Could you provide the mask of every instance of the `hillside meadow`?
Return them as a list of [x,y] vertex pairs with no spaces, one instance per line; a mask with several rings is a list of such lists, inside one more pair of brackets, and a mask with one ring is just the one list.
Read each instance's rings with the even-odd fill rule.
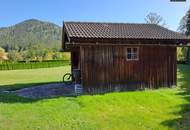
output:
[[36,84],[42,83],[61,82],[63,74],[70,71],[70,66],[27,70],[22,70],[0,71],[0,130],[64,130],[62,129],[69,130],[171,130],[189,130],[190,128],[190,67],[186,65],[178,65],[178,71],[177,75],[178,79],[178,86],[175,88],[163,88],[155,90],[136,91],[126,92],[115,92],[102,95],[86,95],[75,97],[59,97],[46,99],[34,100],[22,98],[12,94],[2,93],[3,90],[12,89],[12,90],[25,87],[29,87]]

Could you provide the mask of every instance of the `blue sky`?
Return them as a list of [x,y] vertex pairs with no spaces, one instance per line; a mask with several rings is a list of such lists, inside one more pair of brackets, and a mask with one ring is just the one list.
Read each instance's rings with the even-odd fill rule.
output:
[[0,27],[4,27],[8,26],[13,25],[24,20],[34,18],[47,21],[53,22],[59,25],[62,25],[63,20],[68,21],[88,21],[111,22],[122,22],[137,23],[141,23],[145,22],[144,19],[146,15],[150,12],[155,12],[161,15],[165,20],[168,28],[176,30],[179,24],[181,17],[183,16],[190,6],[190,0],[187,0],[187,2],[169,2],[169,0],[1,0],[0,9]]

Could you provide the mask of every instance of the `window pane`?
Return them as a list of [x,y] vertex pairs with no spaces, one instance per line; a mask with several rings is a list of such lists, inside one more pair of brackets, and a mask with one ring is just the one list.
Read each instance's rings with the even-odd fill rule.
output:
[[133,53],[137,53],[137,48],[133,48]]
[[127,48],[126,58],[129,60],[137,60],[138,58],[138,48],[136,47],[132,48],[134,47],[130,48]]
[[133,59],[137,59],[137,54],[134,54],[133,57]]
[[127,59],[132,59],[132,56],[129,52],[127,55]]
[[131,53],[131,48],[127,48],[127,53]]

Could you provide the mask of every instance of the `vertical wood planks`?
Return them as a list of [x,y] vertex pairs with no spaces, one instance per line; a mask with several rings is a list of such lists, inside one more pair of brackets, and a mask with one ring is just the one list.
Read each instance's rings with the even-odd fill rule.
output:
[[[121,89],[141,89],[146,87],[157,88],[161,86],[169,86],[176,85],[176,47],[158,46],[139,46],[139,61],[126,61],[126,48],[130,46],[99,45],[91,46],[85,46],[80,46],[80,63],[82,79],[82,82],[85,89],[91,91],[95,91],[95,89],[99,89],[103,90],[105,89],[109,91],[114,90],[114,86],[121,86]],[[132,85],[133,87],[129,87]]]

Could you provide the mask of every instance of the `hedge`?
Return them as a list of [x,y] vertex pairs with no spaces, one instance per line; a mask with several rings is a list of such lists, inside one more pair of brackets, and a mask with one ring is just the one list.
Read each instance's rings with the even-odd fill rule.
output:
[[25,62],[27,61],[12,62],[8,61],[1,63],[0,64],[0,70],[10,70],[25,69],[31,69],[42,68],[57,67],[67,65],[71,64],[70,63],[70,61],[68,60],[50,60],[48,61],[31,61]]

